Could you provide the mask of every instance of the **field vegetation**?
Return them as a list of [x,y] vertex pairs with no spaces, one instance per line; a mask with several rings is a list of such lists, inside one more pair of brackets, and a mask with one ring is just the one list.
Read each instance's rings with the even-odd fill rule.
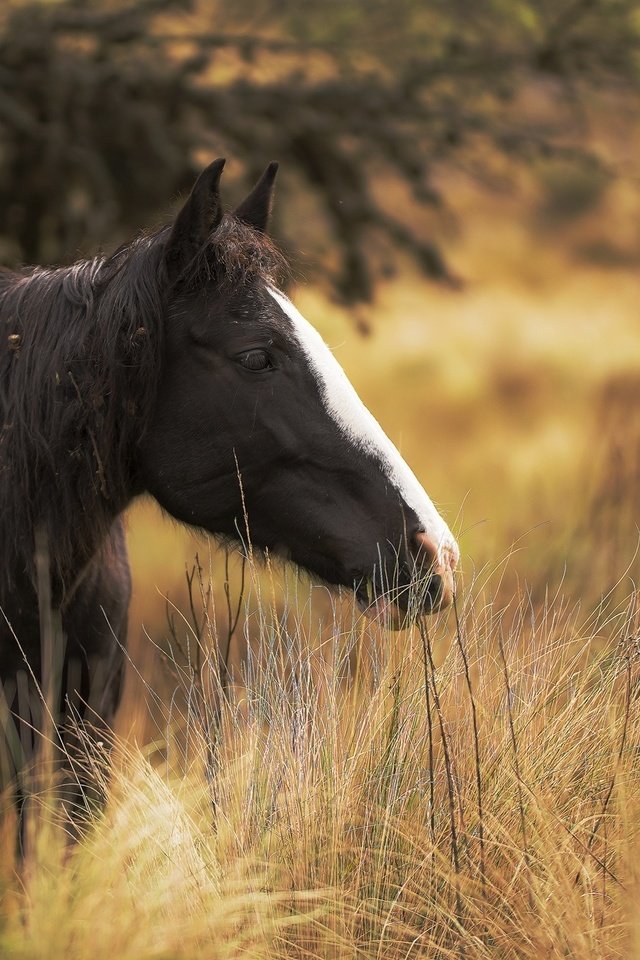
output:
[[[363,397],[404,454],[458,535],[463,556],[455,608],[399,633],[362,619],[349,600],[275,565],[243,561],[167,520],[150,501],[134,504],[128,519],[135,582],[129,669],[112,745],[82,729],[79,757],[107,794],[104,807],[88,806],[77,843],[70,846],[54,786],[35,798],[30,811],[28,854],[20,870],[13,857],[15,823],[4,817],[0,955],[11,960],[152,960],[483,958],[640,958],[640,629],[637,591],[639,538],[640,404],[640,200],[632,177],[605,178],[550,159],[491,190],[460,169],[439,172],[450,206],[421,213],[446,248],[447,262],[464,283],[456,290],[429,285],[408,260],[381,281],[373,307],[346,312],[313,284],[295,289],[298,306],[321,329]],[[605,142],[633,152],[634,117],[622,131],[608,118]],[[410,202],[399,186],[387,186],[384,202],[402,209]]]

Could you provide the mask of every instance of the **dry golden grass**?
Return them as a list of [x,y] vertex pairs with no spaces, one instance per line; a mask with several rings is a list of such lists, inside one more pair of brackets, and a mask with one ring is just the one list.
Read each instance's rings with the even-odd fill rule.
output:
[[175,682],[171,707],[155,711],[159,737],[151,748],[116,747],[106,809],[89,817],[82,840],[69,851],[47,827],[55,811],[43,807],[37,824],[48,840],[26,861],[24,886],[6,903],[0,947],[7,958],[66,958],[395,957],[629,957],[637,940],[639,787],[638,626],[635,605],[611,607],[587,618],[559,596],[536,609],[526,593],[501,609],[473,590],[456,623],[453,613],[398,635],[359,620],[349,626],[337,613],[319,630],[297,601],[289,611],[265,594],[265,572],[248,569],[246,629],[254,636],[242,678],[222,690],[214,651],[219,640],[212,606],[200,638],[186,619],[177,625],[167,663]]

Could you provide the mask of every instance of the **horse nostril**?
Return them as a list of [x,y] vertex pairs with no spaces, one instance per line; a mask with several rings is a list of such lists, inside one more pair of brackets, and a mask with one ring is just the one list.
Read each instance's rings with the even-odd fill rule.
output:
[[412,555],[417,562],[426,572],[431,568],[436,572],[443,568],[452,572],[456,569],[459,555],[456,546],[446,542],[438,543],[434,536],[424,531],[418,531],[415,535],[411,550]]
[[413,538],[413,542],[410,546],[411,552],[417,565],[424,570],[425,573],[440,566],[440,561],[438,544],[434,537],[429,534],[425,531],[418,531]]

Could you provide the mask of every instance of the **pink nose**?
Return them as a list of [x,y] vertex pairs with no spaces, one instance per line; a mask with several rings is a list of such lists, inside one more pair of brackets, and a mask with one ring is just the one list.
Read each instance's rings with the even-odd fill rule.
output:
[[445,543],[440,545],[428,532],[421,531],[414,536],[412,551],[416,566],[416,573],[421,577],[427,577],[431,580],[427,601],[431,603],[431,612],[443,609],[451,604],[454,594],[454,573],[457,562],[457,556],[451,547]]

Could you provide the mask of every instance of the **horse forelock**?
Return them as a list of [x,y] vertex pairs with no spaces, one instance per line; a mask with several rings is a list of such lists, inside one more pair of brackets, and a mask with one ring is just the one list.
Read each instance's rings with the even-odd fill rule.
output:
[[231,214],[226,214],[205,243],[198,249],[180,276],[178,282],[181,287],[198,287],[213,280],[222,289],[239,287],[251,280],[260,279],[269,284],[280,284],[289,272],[285,257],[269,237],[247,225]]

